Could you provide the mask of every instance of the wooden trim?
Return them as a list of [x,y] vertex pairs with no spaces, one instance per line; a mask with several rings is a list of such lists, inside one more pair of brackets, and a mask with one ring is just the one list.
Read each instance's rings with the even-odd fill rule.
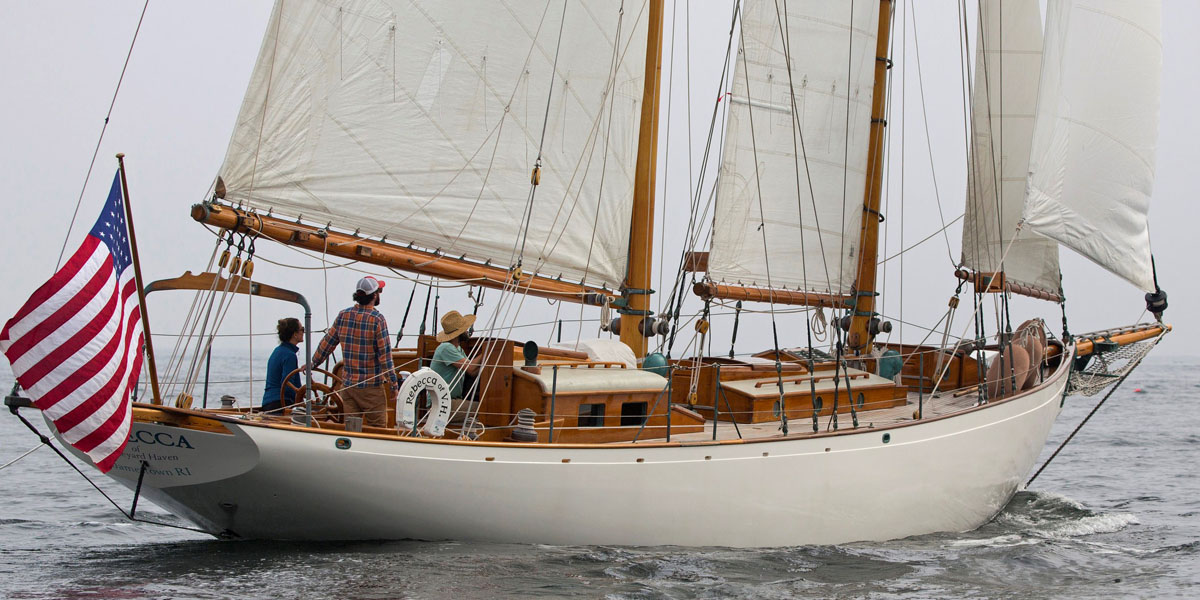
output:
[[[279,218],[249,213],[241,209],[213,204],[198,204],[192,206],[191,215],[194,220],[239,233],[254,233],[283,244],[373,264],[450,280],[469,280],[474,284],[495,289],[510,287],[513,274],[508,268],[476,263],[431,252],[363,238],[288,221]],[[616,295],[613,291],[535,275],[522,275],[520,281],[520,291],[534,296],[580,303],[591,303],[599,297]],[[363,248],[371,249],[364,256]]]
[[820,375],[813,377],[806,376],[796,377],[785,377],[781,379],[767,380],[756,382],[754,387],[757,389],[769,385],[777,385],[781,382],[799,385],[802,383],[807,383],[811,380],[814,383],[829,380],[849,380],[866,378],[870,379],[870,374],[865,372],[851,374],[843,373],[835,375]]
[[256,282],[252,282],[244,278],[239,278],[236,284],[231,284],[229,280],[215,273],[207,272],[195,275],[188,271],[179,277],[151,282],[146,288],[146,293],[175,290],[206,290],[215,289],[219,291],[237,294],[252,295],[280,300],[298,304],[307,309],[308,305],[303,296],[296,292]]
[[768,302],[776,304],[817,306],[835,308],[845,308],[852,300],[852,296],[846,296],[787,290],[775,290],[764,288],[735,285],[719,284],[708,282],[697,282],[693,287],[693,293],[703,298],[718,298],[728,300],[738,300],[758,302]]

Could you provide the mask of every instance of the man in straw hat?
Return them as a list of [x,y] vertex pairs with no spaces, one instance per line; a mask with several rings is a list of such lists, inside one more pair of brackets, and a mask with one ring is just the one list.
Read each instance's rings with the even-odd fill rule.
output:
[[[457,401],[464,398],[464,381],[468,376],[473,377],[477,376],[482,362],[482,352],[469,362],[463,350],[463,344],[470,339],[470,330],[476,319],[475,315],[462,315],[457,311],[450,311],[441,318],[442,331],[437,334],[436,339],[440,343],[435,351],[431,366],[448,384],[451,389],[451,397]],[[469,384],[466,391],[470,391]]]
[[344,363],[344,388],[340,392],[346,416],[363,415],[365,424],[376,427],[387,427],[386,403],[388,398],[393,396],[399,387],[392,360],[389,336],[385,319],[377,309],[385,283],[368,275],[358,281],[353,297],[356,304],[340,312],[322,340],[312,358],[311,364],[319,366],[341,343]]

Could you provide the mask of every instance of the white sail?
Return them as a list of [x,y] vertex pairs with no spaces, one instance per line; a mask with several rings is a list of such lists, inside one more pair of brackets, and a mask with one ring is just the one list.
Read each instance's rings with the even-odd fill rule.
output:
[[751,286],[843,294],[851,291],[856,274],[871,111],[879,4],[875,2],[829,2],[822,0],[780,3],[763,0],[751,0],[742,3],[740,50],[735,67],[709,263],[709,276],[714,281]]
[[967,199],[963,230],[962,259],[964,266],[976,272],[1004,272],[1007,280],[1051,292],[1060,292],[1058,248],[1054,241],[1016,228],[1022,215],[1037,101],[1042,53],[1042,22],[1038,0],[985,0],[980,3],[979,31],[973,89],[971,158],[968,171]]
[[1156,0],[1053,0],[1049,1],[1040,98],[1031,157],[1025,218],[1028,228],[1072,248],[1146,291],[1154,291],[1148,231],[1148,208],[1153,186],[1161,71],[1161,4]]
[[[645,55],[647,11],[644,1],[501,2],[491,1],[372,0],[372,1],[277,3],[221,172],[227,200],[263,211],[273,211],[459,257],[511,266],[520,256],[524,270],[598,285],[619,286],[625,275]],[[532,196],[531,174],[541,147],[541,182]]]

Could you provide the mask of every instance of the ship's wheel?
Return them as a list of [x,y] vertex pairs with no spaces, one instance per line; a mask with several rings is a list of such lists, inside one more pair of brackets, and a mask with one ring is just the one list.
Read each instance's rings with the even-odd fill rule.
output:
[[[323,417],[331,421],[339,423],[343,422],[344,410],[343,403],[338,392],[343,386],[343,382],[340,377],[329,371],[319,368],[311,368],[313,374],[320,374],[325,378],[325,382],[311,381],[312,389],[316,396],[312,403],[314,417]],[[281,387],[281,403],[285,401],[286,390],[291,390],[295,392],[295,398],[299,399],[303,398],[307,385],[296,386],[289,381],[293,376],[303,372],[306,368],[302,366],[286,376]]]

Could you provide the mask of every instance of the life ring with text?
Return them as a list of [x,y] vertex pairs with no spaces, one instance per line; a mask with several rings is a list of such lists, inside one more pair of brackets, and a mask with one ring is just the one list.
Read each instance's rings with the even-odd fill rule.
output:
[[416,426],[416,402],[421,393],[428,391],[435,397],[435,402],[428,416],[423,430],[425,434],[434,437],[442,437],[450,417],[452,406],[449,387],[443,378],[431,368],[426,367],[418,370],[404,380],[399,389],[398,402],[401,406],[401,419],[398,427],[403,431],[413,431]]

